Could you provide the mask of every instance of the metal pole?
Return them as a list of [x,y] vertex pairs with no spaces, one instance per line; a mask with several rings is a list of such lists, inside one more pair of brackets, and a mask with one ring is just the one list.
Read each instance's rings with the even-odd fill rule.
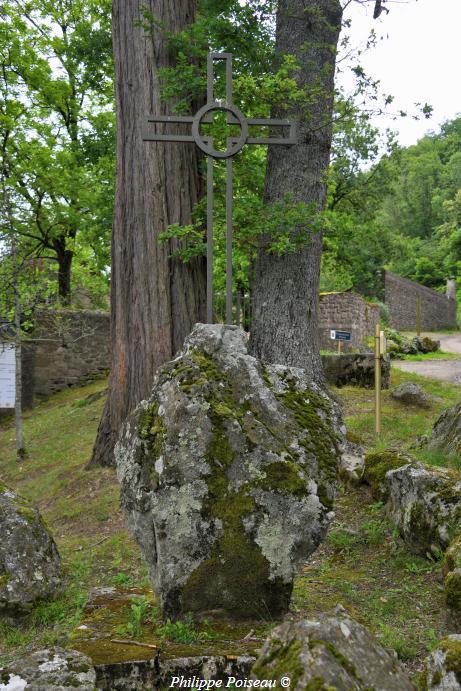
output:
[[233,304],[232,297],[232,240],[233,186],[233,169],[232,158],[227,158],[226,193],[226,324],[232,324],[232,308]]
[[379,437],[381,430],[381,374],[380,331],[380,326],[378,322],[375,331],[375,434]]
[[207,158],[207,323],[214,323],[213,314],[213,200],[213,158],[209,155]]

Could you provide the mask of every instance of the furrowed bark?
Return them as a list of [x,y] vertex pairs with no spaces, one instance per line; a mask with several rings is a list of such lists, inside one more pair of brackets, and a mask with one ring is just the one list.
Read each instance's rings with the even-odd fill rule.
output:
[[[340,29],[342,10],[338,0],[279,0],[276,35],[276,53],[295,55],[299,66],[296,76],[298,85],[310,94],[309,106],[295,105],[290,112],[276,110],[274,117],[289,117],[298,120],[298,144],[291,147],[269,147],[265,186],[265,202],[269,204],[282,200],[288,193],[294,202],[315,203],[319,210],[324,208],[326,197],[326,172],[329,162],[332,134],[333,95],[336,48]],[[269,362],[301,367],[307,370],[313,379],[323,380],[317,332],[320,264],[322,248],[321,233],[312,234],[301,250],[280,257],[267,252],[271,239],[269,235],[261,237],[253,278],[253,309],[251,331],[251,347],[255,356]]]
[[112,243],[111,304],[111,370],[108,396],[89,467],[96,465],[114,465],[113,450],[124,418],[149,392],[156,369],[175,354],[195,322],[205,320],[205,280],[204,261],[198,259],[185,264],[171,257],[175,242],[160,244],[157,237],[170,223],[189,224],[193,207],[202,193],[198,152],[192,144],[144,142],[141,138],[146,115],[172,112],[161,100],[159,70],[175,64],[175,56],[169,46],[165,30],[176,34],[195,20],[196,0],[113,0],[113,36],[116,83],[116,195]]

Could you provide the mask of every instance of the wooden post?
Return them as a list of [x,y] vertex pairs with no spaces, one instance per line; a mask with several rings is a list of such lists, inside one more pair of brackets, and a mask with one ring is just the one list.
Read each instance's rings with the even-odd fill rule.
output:
[[417,295],[416,306],[416,332],[418,337],[420,337],[421,333],[421,297]]
[[379,437],[381,430],[381,359],[380,344],[381,340],[380,335],[381,332],[379,323],[377,323],[375,331],[375,407],[375,434]]

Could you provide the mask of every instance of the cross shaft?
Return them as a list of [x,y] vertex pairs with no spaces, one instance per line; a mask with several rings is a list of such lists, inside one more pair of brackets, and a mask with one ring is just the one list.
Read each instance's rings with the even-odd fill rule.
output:
[[[263,145],[292,145],[296,143],[296,126],[294,121],[279,119],[246,118],[232,102],[232,55],[228,53],[218,53],[212,52],[208,54],[207,67],[207,103],[194,116],[158,115],[148,115],[145,124],[187,124],[191,126],[191,134],[184,135],[151,133],[146,130],[143,135],[143,141],[195,143],[207,156],[207,322],[213,324],[213,159],[226,159],[226,323],[232,324],[232,216],[233,194],[233,170],[232,159],[246,144]],[[212,138],[201,135],[200,125],[213,123],[213,113],[218,111],[225,112],[228,125],[240,125],[240,137],[227,137],[227,147],[225,151],[219,151],[214,148]],[[214,62],[223,59],[226,63],[226,98],[224,102],[214,99]],[[290,128],[288,137],[249,137],[250,126]]]

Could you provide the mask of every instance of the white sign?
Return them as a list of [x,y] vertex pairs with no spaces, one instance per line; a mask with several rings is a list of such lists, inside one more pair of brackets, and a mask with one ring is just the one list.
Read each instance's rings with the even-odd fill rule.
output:
[[15,380],[16,369],[15,356],[15,346],[10,344],[0,342],[0,408],[15,408],[15,391],[16,387]]
[[334,330],[330,330],[330,338],[333,340],[335,340],[336,336],[336,331]]
[[380,353],[382,354],[386,354],[387,350],[387,340],[384,331],[380,331]]

